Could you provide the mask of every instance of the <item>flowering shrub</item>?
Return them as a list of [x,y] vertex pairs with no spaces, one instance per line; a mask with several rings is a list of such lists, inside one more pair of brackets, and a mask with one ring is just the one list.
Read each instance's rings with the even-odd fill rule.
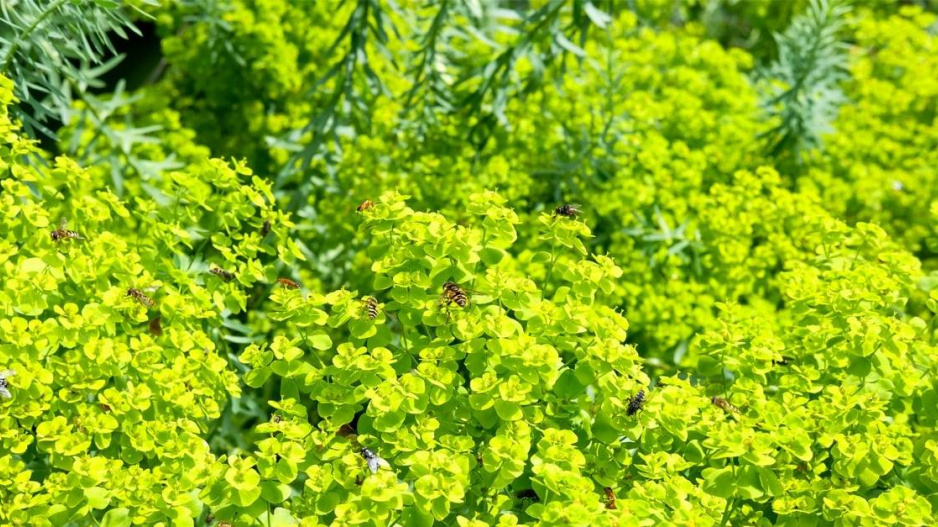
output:
[[545,0],[517,10],[469,1],[387,8],[376,2],[180,1],[133,4],[153,16],[167,68],[149,85],[101,98],[87,91],[72,104],[52,146],[29,139],[19,82],[0,80],[0,525],[427,526],[610,525],[934,525],[938,508],[938,354],[935,332],[938,299],[933,236],[934,104],[933,13],[879,2],[859,7],[824,35],[851,42],[834,130],[796,151],[777,150],[779,119],[800,109],[766,107],[764,88],[795,89],[761,73],[790,67],[761,36],[742,46],[741,26],[778,31],[824,7],[823,2],[713,2],[704,14],[697,2]]

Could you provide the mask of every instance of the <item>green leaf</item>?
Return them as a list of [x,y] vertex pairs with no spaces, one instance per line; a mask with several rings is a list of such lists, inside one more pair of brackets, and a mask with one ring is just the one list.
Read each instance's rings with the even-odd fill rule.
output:
[[729,498],[734,495],[736,488],[736,479],[733,473],[732,467],[726,467],[722,468],[710,468],[704,469],[702,473],[703,479],[703,489],[710,494],[722,498]]
[[107,511],[103,516],[100,525],[103,527],[129,527],[131,524],[130,510],[126,508],[116,508]]

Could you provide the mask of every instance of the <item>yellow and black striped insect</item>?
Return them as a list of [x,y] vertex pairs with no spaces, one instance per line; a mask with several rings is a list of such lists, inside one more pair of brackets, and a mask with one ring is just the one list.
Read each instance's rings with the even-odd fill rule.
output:
[[147,308],[153,308],[157,303],[148,296],[141,291],[137,289],[133,288],[128,288],[127,292],[127,296],[131,296]]
[[725,399],[714,395],[711,399],[711,403],[727,412],[739,413],[739,409]]
[[565,204],[557,207],[554,212],[553,216],[559,216],[571,218],[574,218],[581,212],[578,204]]
[[606,501],[605,506],[606,504],[606,509],[612,510],[616,509],[616,500],[615,495],[613,491],[610,487],[604,487],[603,491],[604,491]]
[[226,282],[229,282],[236,278],[236,275],[234,273],[215,267],[211,267],[209,272],[217,276]]
[[265,220],[261,229],[260,234],[262,238],[266,237],[269,233],[271,229],[271,220],[267,219],[268,220]]
[[361,203],[357,208],[358,213],[359,212],[363,212],[367,210],[372,209],[375,205],[374,201],[368,200],[367,199]]
[[448,306],[449,305],[454,303],[461,308],[466,308],[469,304],[469,297],[466,291],[459,285],[452,281],[447,281],[443,286],[443,291],[442,298]]
[[379,313],[379,309],[377,300],[373,297],[368,297],[363,300],[363,306],[364,312],[370,320],[376,319]]
[[626,412],[628,416],[632,416],[642,409],[644,405],[645,401],[645,394],[644,390],[640,390],[636,395],[630,398]]
[[290,279],[286,278],[278,278],[277,283],[282,286],[289,289],[298,289],[301,287],[299,283]]
[[70,239],[81,240],[85,239],[80,234],[75,231],[67,229],[67,220],[63,217],[59,223],[58,228],[51,232],[51,239],[56,242]]

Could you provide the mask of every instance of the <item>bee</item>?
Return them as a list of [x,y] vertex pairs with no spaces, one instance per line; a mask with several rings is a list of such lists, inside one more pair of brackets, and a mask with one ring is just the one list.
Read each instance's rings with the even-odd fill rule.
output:
[[0,395],[2,398],[9,399],[13,397],[8,388],[9,386],[7,379],[15,375],[15,370],[8,369],[4,370],[0,370]]
[[59,223],[58,228],[51,232],[51,239],[56,242],[69,239],[83,240],[84,239],[78,232],[67,229],[67,219],[62,218]]
[[225,282],[229,282],[234,279],[237,276],[233,273],[222,269],[217,267],[211,267],[209,272],[219,277]]
[[642,409],[644,405],[645,401],[645,394],[644,390],[640,390],[636,395],[630,398],[626,412],[628,416],[632,416]]
[[466,308],[469,304],[469,298],[464,289],[454,282],[448,280],[443,286],[443,292],[442,297],[445,301],[447,305],[454,303],[458,305],[461,308]]
[[365,459],[368,467],[373,474],[378,472],[379,468],[382,467],[390,468],[389,463],[371,450],[363,447],[360,451],[360,453]]
[[365,312],[370,320],[374,320],[379,315],[379,310],[377,300],[373,297],[368,297],[363,300],[363,304]]
[[296,289],[300,288],[300,284],[290,279],[286,278],[278,278],[277,283],[282,286],[289,289]]
[[139,302],[148,308],[153,308],[156,304],[152,299],[139,290],[134,288],[128,288],[127,292],[127,296],[131,296]]
[[267,219],[264,222],[260,232],[260,234],[262,238],[266,237],[269,233],[271,229],[272,223],[271,225],[271,220]]
[[357,208],[358,213],[359,212],[364,212],[364,211],[372,209],[375,205],[374,201],[368,200],[367,199],[361,203]]
[[612,510],[616,509],[616,500],[615,495],[613,491],[610,487],[604,487],[603,491],[604,491],[606,502],[606,509]]
[[725,399],[714,395],[711,399],[711,403],[727,412],[739,413],[739,409],[733,405]]
[[565,204],[557,207],[555,209],[553,216],[559,216],[571,218],[575,218],[580,212],[579,205],[573,204]]
[[150,333],[156,336],[162,336],[163,332],[161,324],[161,317],[157,316],[149,322],[148,326]]

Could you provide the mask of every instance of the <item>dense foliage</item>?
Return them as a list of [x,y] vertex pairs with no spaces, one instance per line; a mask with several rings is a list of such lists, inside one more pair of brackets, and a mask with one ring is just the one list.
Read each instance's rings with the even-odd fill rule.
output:
[[64,2],[0,1],[0,525],[82,526],[179,525],[453,525],[934,525],[938,518],[938,223],[938,20],[934,4],[899,7],[892,2],[668,0],[489,2],[198,0]]

